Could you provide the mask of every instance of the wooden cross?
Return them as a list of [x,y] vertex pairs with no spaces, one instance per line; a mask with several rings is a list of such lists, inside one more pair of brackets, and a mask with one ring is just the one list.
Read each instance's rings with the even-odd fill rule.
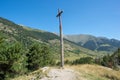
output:
[[59,23],[60,33],[60,55],[61,59],[60,57],[61,63],[61,67],[64,68],[64,51],[63,42],[63,38],[62,25],[61,15],[63,12],[64,11],[60,11],[58,8],[58,13],[56,17],[60,18],[59,19]]

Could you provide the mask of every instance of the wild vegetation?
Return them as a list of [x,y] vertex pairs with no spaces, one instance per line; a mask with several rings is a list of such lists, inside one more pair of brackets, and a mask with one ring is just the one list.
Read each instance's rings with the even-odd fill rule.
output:
[[90,65],[92,64],[82,64],[84,65],[79,65],[75,66],[75,65],[70,67],[73,68],[71,69],[78,71],[81,77],[85,78],[80,80],[120,80],[120,76],[118,75],[120,75],[120,71],[116,71],[110,68],[105,67],[97,65],[92,65],[94,64]]
[[[13,78],[21,75],[35,73],[32,71],[39,70],[40,67],[58,65],[60,64],[59,48],[60,47],[59,40],[59,36],[53,33],[48,32],[34,29],[28,28],[24,26],[18,25],[13,22],[10,21],[3,18],[0,18],[0,80],[3,80]],[[65,64],[72,65],[78,70],[78,67],[81,63],[82,65],[87,64],[98,64],[103,66],[108,67],[115,69],[116,69],[120,68],[120,49],[119,49],[113,54],[105,55],[102,51],[102,53],[98,51],[93,51],[82,47],[76,43],[68,40],[66,39],[64,39],[65,58]],[[108,73],[102,75],[106,78],[116,78],[112,80],[119,80],[118,73],[117,76],[112,74],[109,75]],[[97,75],[87,73],[89,78],[90,76],[92,79],[95,80],[96,78],[93,79],[92,77],[94,77]],[[107,79],[101,78],[97,78],[98,80],[105,80]],[[41,71],[38,71],[40,77],[41,74],[42,75]],[[104,45],[101,46],[108,46],[108,44]],[[96,56],[98,57],[100,58],[96,58]],[[102,76],[101,73],[100,76]]]
[[116,51],[111,55],[107,54],[109,55],[104,56],[102,60],[101,61],[101,65],[115,69],[116,69],[120,68],[120,49],[119,47],[117,51]]
[[109,54],[105,55],[102,57],[97,58],[97,57],[94,58],[90,56],[88,57],[89,56],[84,57],[86,56],[73,60],[72,61],[67,59],[65,62],[67,64],[73,65],[84,64],[96,64],[110,68],[117,70],[119,70],[120,68],[120,48],[117,49],[119,50],[117,50],[112,54],[111,55]]
[[12,43],[13,44],[9,43],[5,43],[3,39],[4,38],[0,38],[0,43],[1,41],[0,46],[0,80],[2,80],[7,79],[11,77],[15,77],[17,75],[21,75],[26,73],[30,71],[36,70],[40,67],[42,67],[46,65],[49,65],[54,64],[54,61],[52,57],[50,56],[53,56],[50,51],[50,48],[45,44],[41,44],[35,43],[37,44],[32,44],[30,48],[27,48],[23,46],[23,45],[18,42]]

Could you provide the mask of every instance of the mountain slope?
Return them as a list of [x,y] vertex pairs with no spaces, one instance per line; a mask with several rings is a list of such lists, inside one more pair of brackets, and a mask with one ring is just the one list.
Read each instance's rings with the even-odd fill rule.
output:
[[66,35],[65,38],[76,43],[77,44],[85,48],[87,48],[91,50],[104,51],[112,51],[112,52],[116,50],[116,49],[120,47],[120,41],[115,39],[110,39],[103,37],[97,37],[90,35],[86,35],[82,34],[80,35]]
[[[13,43],[17,41],[23,44],[24,46],[29,47],[29,45],[30,45],[35,42],[41,43],[45,43],[51,46],[52,52],[56,55],[56,59],[60,58],[59,57],[59,46],[60,48],[59,40],[59,36],[53,33],[40,30],[30,28],[16,24],[13,22],[6,19],[0,17],[0,37],[4,37],[5,39],[5,41],[12,43],[13,41]],[[65,50],[65,57],[74,57],[72,56],[81,57],[79,56],[84,55],[88,56],[95,55],[93,56],[97,55],[97,53],[88,49],[82,47],[77,45],[77,44],[66,39],[64,39],[64,44],[65,42],[64,46]]]

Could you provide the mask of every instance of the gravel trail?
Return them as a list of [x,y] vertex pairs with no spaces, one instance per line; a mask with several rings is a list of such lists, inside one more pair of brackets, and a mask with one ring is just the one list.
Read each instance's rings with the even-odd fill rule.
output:
[[80,76],[73,70],[69,69],[50,69],[49,72],[48,72],[46,77],[44,77],[41,79],[39,80],[82,80],[78,77]]

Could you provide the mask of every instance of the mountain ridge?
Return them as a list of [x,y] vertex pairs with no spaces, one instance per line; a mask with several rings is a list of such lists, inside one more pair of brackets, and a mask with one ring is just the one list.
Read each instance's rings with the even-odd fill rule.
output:
[[120,47],[120,40],[115,39],[111,39],[104,37],[96,37],[92,35],[80,34],[78,35],[65,35],[65,38],[76,43],[81,46],[85,48],[87,48],[91,50],[106,51],[112,51],[112,52],[116,50],[116,49]]

